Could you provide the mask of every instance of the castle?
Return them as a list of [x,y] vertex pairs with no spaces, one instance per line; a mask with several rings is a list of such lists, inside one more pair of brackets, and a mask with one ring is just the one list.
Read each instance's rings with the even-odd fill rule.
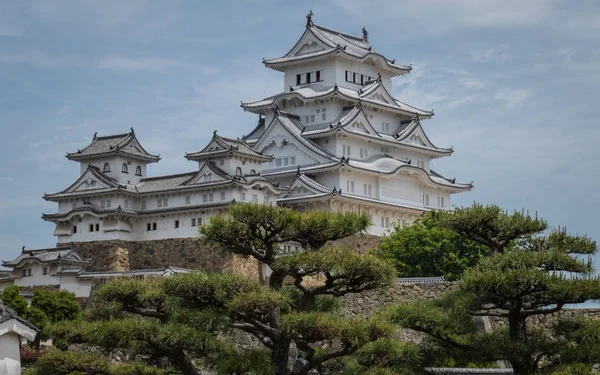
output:
[[450,195],[470,190],[472,185],[447,178],[431,169],[431,160],[451,155],[454,150],[435,146],[426,135],[422,123],[433,116],[433,112],[420,109],[397,100],[391,95],[392,78],[410,73],[411,67],[387,58],[374,49],[364,28],[362,38],[315,25],[310,13],[303,33],[290,51],[282,57],[262,61],[266,67],[284,73],[284,89],[281,93],[258,101],[242,102],[242,108],[259,116],[258,124],[246,135],[238,139],[225,138],[215,132],[211,141],[202,150],[185,154],[186,159],[197,163],[197,168],[189,173],[151,177],[146,174],[146,165],[159,161],[160,157],[146,151],[134,131],[118,135],[94,136],[90,144],[74,152],[67,153],[67,159],[80,163],[80,177],[63,191],[44,195],[44,199],[58,203],[58,212],[43,214],[43,219],[57,224],[54,233],[60,243],[113,240],[140,241],[197,236],[197,227],[233,202],[252,202],[290,207],[299,210],[319,208],[368,212],[372,219],[371,234],[381,235],[395,224],[408,225],[424,211],[450,208]]

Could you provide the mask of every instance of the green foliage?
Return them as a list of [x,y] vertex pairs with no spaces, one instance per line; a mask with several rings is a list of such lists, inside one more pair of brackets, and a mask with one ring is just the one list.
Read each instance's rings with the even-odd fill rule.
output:
[[[108,348],[126,348],[151,358],[168,357],[176,369],[186,375],[199,374],[190,358],[198,358],[222,374],[252,374],[303,375],[325,363],[351,354],[369,342],[390,336],[393,330],[391,324],[375,319],[343,318],[335,313],[338,303],[334,298],[349,293],[378,288],[389,283],[395,274],[393,266],[372,255],[361,255],[349,250],[332,247],[326,243],[364,230],[371,224],[367,214],[312,211],[300,213],[285,208],[263,205],[237,204],[230,207],[226,216],[217,216],[201,229],[208,240],[233,253],[253,257],[270,266],[273,271],[268,283],[249,280],[242,276],[227,273],[211,274],[196,272],[151,280],[119,279],[108,282],[96,292],[95,307],[86,312],[84,319],[71,324],[57,323],[48,328],[49,333],[68,342],[84,342]],[[248,333],[265,346],[259,350],[241,348],[228,341],[228,334],[239,330]],[[300,242],[305,252],[279,257],[279,244],[288,241]],[[290,371],[288,364],[292,342],[307,362],[301,368]],[[284,285],[286,278],[294,283]]]
[[81,308],[74,294],[65,290],[53,291],[46,290],[41,288],[34,289],[34,295],[30,307],[38,309],[45,313],[50,322],[56,322],[64,320],[71,320],[78,319],[81,315]]
[[45,354],[40,357],[33,367],[24,371],[24,375],[167,375],[165,371],[152,367],[141,364],[134,363],[110,365],[105,358],[97,355],[81,352],[69,352],[49,349]]
[[434,214],[434,219],[438,225],[452,230],[464,237],[470,239],[488,247],[493,252],[502,253],[515,240],[526,238],[544,231],[547,227],[546,221],[540,218],[530,216],[528,212],[516,211],[509,213],[494,205],[485,206],[475,203],[471,207],[457,208],[453,212],[439,211]]
[[398,277],[416,277],[443,276],[448,280],[457,280],[465,269],[473,267],[483,257],[489,255],[490,251],[488,247],[465,237],[449,229],[438,225],[431,212],[412,225],[401,228],[397,226],[391,234],[383,238],[379,248],[375,251],[376,255],[393,263],[396,268]]
[[[456,290],[434,301],[408,303],[391,308],[387,313],[390,319],[403,327],[426,333],[432,339],[424,341],[423,349],[436,352],[438,358],[458,357],[463,362],[489,362],[497,360],[507,360],[518,374],[531,374],[538,371],[538,367],[553,371],[560,364],[592,363],[598,360],[600,331],[588,322],[561,322],[551,330],[528,328],[525,321],[528,317],[560,311],[565,304],[578,303],[600,298],[600,278],[590,277],[591,263],[575,256],[595,254],[596,243],[585,236],[571,236],[564,230],[555,230],[546,235],[538,233],[545,228],[545,221],[518,212],[512,214],[504,213],[496,206],[483,207],[477,204],[470,208],[460,209],[454,213],[440,213],[433,217],[438,223],[493,249],[494,254],[481,259],[476,266],[465,271]],[[476,329],[478,317],[506,318],[509,327],[486,332]]]
[[26,299],[20,295],[20,291],[19,286],[13,285],[6,288],[2,293],[1,298],[4,304],[11,307],[15,312],[21,316],[24,316],[28,306]]

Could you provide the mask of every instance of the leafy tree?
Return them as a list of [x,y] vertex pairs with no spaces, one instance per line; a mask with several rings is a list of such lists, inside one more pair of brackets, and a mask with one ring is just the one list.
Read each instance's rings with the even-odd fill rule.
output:
[[13,285],[6,288],[2,293],[1,298],[4,304],[11,307],[15,312],[21,316],[24,316],[28,307],[27,301],[24,297],[20,295],[20,290],[18,286]]
[[[270,268],[273,273],[262,275],[261,282],[238,275],[194,273],[150,281],[132,280],[115,280],[102,287],[95,297],[106,306],[91,311],[84,321],[76,325],[55,325],[51,330],[53,334],[75,341],[82,341],[111,348],[117,347],[134,349],[155,359],[166,355],[182,374],[191,375],[200,373],[192,363],[193,358],[201,358],[222,374],[250,374],[303,375],[327,362],[351,355],[365,345],[390,336],[393,331],[392,325],[379,319],[344,318],[330,308],[336,305],[331,300],[343,295],[377,288],[389,284],[395,272],[392,266],[377,257],[334,247],[330,242],[365,230],[370,224],[369,217],[364,214],[311,211],[300,213],[284,208],[253,204],[230,205],[226,216],[213,217],[210,223],[201,229],[207,241],[218,244],[225,251],[256,259]],[[254,337],[260,346],[254,349],[244,349],[236,346],[226,339],[227,334],[242,331]],[[280,245],[287,242],[301,243],[304,252],[285,255],[280,252]],[[289,362],[293,346],[297,349],[303,362],[292,367]]]
[[[539,233],[544,222],[519,213],[507,214],[493,206],[487,208],[477,205],[472,209],[464,209],[457,213],[456,226],[463,234],[495,249],[495,255],[481,259],[477,266],[466,271],[459,282],[458,289],[434,301],[403,304],[391,310],[391,319],[402,326],[426,333],[436,350],[445,349],[449,355],[481,361],[508,360],[517,374],[532,374],[542,367],[552,371],[560,364],[600,361],[598,329],[585,328],[584,323],[564,322],[550,330],[527,327],[526,322],[529,317],[549,314],[559,311],[567,304],[581,303],[591,299],[600,299],[600,279],[592,277],[591,261],[586,262],[581,256],[592,256],[596,251],[596,243],[585,236],[570,235],[564,230],[555,230],[548,234]],[[497,329],[490,332],[481,332],[475,321],[476,317],[506,319],[509,329]],[[450,213],[442,219],[449,226],[455,225]],[[580,330],[563,328],[569,324],[580,324]],[[496,212],[496,218],[490,212]]]
[[45,313],[50,322],[56,322],[64,320],[71,320],[78,319],[81,314],[81,308],[75,297],[74,293],[69,292],[64,290],[54,291],[39,288],[35,289],[31,304],[31,308],[36,308]]
[[490,251],[488,247],[461,235],[452,230],[440,225],[432,213],[425,215],[412,225],[402,228],[396,227],[390,235],[383,238],[379,248],[374,252],[377,256],[389,260],[395,265],[399,277],[413,277],[442,276],[449,280],[456,280],[466,269],[474,266],[484,256],[489,255]]

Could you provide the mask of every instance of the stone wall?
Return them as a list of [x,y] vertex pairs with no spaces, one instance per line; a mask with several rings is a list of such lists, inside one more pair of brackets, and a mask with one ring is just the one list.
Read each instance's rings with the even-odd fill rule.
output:
[[[580,309],[568,308],[552,314],[532,316],[526,320],[526,324],[531,327],[550,328],[557,319],[564,318],[582,317],[600,321],[600,308],[587,308],[589,309],[582,308]],[[494,327],[502,327],[507,325],[507,319],[495,318],[492,320]]]
[[214,246],[205,244],[201,238],[180,238],[176,239],[141,241],[134,242],[118,240],[82,242],[74,244],[78,251],[83,257],[90,258],[93,262],[87,267],[87,271],[102,271],[110,269],[113,253],[119,248],[127,250],[130,269],[156,269],[170,266],[204,270],[210,272],[229,270],[252,275],[257,274],[258,270],[251,270],[258,263],[245,259],[235,259],[232,255],[222,251]]

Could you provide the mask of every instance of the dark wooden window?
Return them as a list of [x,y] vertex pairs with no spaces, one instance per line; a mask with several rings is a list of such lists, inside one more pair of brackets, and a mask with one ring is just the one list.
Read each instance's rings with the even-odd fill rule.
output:
[[296,85],[300,85],[301,83],[301,74],[297,74],[296,77]]
[[321,76],[321,71],[316,71],[316,81],[318,82],[322,81]]
[[122,168],[122,173],[128,173],[128,167],[127,163],[123,163]]
[[306,83],[311,83],[311,73],[309,72],[307,73],[306,74]]

